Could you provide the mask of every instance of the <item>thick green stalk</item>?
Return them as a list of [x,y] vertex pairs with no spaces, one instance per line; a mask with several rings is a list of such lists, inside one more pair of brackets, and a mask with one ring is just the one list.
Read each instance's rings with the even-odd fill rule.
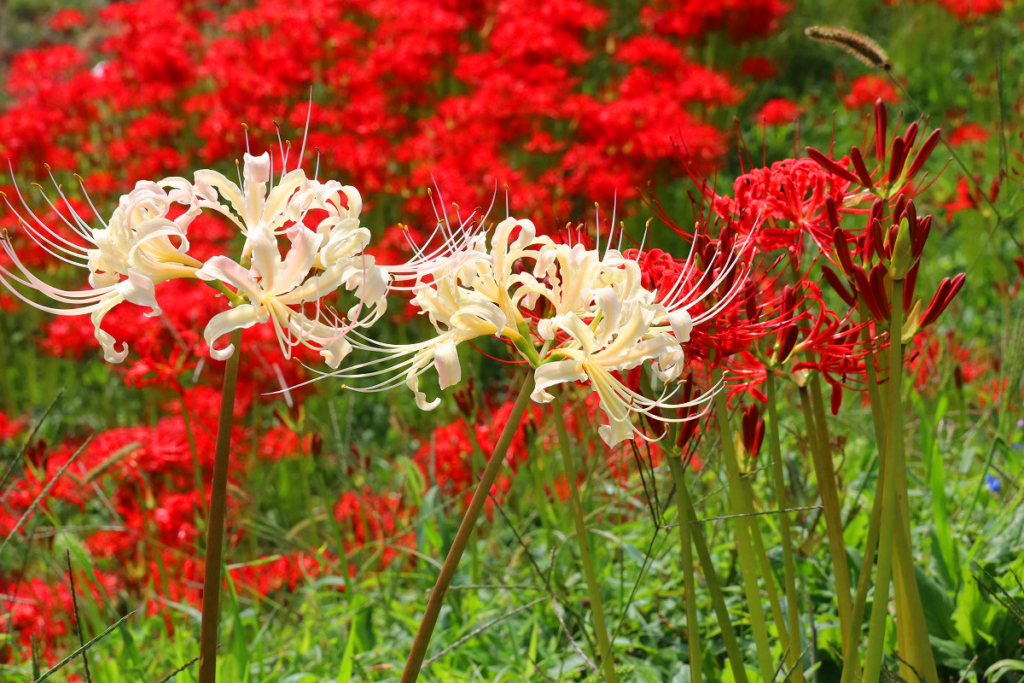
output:
[[233,418],[239,361],[241,353],[241,330],[236,330],[231,335],[230,341],[235,350],[226,365],[223,383],[209,509],[207,517],[207,538],[205,557],[200,643],[199,683],[214,683],[216,679],[216,660],[222,577],[223,550],[226,510],[226,494]]
[[883,489],[882,522],[879,536],[878,557],[875,582],[875,594],[870,623],[869,636],[863,678],[864,683],[877,683],[880,677],[884,644],[887,609],[892,567],[895,528],[900,516],[897,506],[897,463],[902,461],[903,440],[902,425],[903,420],[901,396],[902,372],[902,316],[903,280],[894,280],[892,290],[892,312],[890,317],[888,398],[889,414],[885,459],[885,484]]
[[504,426],[464,516],[429,598],[426,609],[415,638],[401,678],[401,683],[411,683],[417,680],[420,671],[447,592],[495,480],[503,465],[506,453],[529,402],[534,386],[534,375],[531,371],[525,379],[513,408]]
[[677,504],[681,505],[681,524],[684,513],[686,519],[692,520],[691,536],[708,588],[719,625],[735,683],[749,683],[735,631],[729,617],[728,609],[701,526],[697,520],[695,510],[688,490],[682,477],[681,467],[677,464],[680,476],[676,481],[676,490]]
[[[741,571],[762,679],[766,681],[772,681],[775,667],[773,663],[767,625],[761,601],[754,547],[751,537],[751,528],[754,517],[746,516],[749,511],[744,503],[750,504],[749,498],[742,481],[736,456],[724,392],[719,391],[715,397],[715,411],[720,432],[723,458],[726,465],[730,491],[729,504],[736,535]],[[721,368],[712,368],[712,382],[717,386],[722,380]]]
[[835,587],[844,652],[848,644],[847,640],[852,616],[851,584],[843,536],[843,527],[835,474],[828,444],[822,441],[828,439],[814,415],[815,410],[813,396],[806,387],[800,387],[800,396],[808,432],[815,472],[824,514],[835,583]]
[[[789,517],[790,513],[780,512],[779,517],[784,565],[784,577],[787,606],[788,628],[790,645],[787,651],[787,666],[792,672],[792,680],[798,683],[802,682],[804,678],[800,648],[799,606],[796,583],[796,570],[793,541]],[[773,369],[768,367],[766,379],[769,420],[769,442],[774,482],[776,504],[780,511],[790,509],[791,505],[786,487],[779,430],[776,383]]]
[[859,306],[860,322],[863,326],[861,336],[866,346],[871,349],[865,360],[865,369],[867,388],[879,459],[879,470],[869,520],[868,531],[863,553],[856,595],[854,600],[849,640],[844,650],[844,666],[841,683],[850,683],[860,678],[860,658],[859,645],[868,591],[871,585],[872,568],[874,564],[880,529],[884,486],[886,425],[884,398],[879,388],[876,366],[876,358],[866,305],[862,299]]
[[569,495],[570,509],[573,518],[577,542],[588,591],[598,646],[601,656],[601,666],[607,683],[617,683],[617,678],[604,613],[600,590],[585,523],[576,480],[578,471],[573,462],[568,434],[565,425],[564,403],[556,397],[552,404],[554,417]]
[[684,503],[685,481],[679,454],[669,452],[667,456],[676,491],[676,501],[679,517],[678,524],[681,553],[681,564],[683,572],[690,672],[690,682],[701,683],[702,678],[700,642],[696,600],[696,585],[691,536],[691,525],[693,521],[687,507]]

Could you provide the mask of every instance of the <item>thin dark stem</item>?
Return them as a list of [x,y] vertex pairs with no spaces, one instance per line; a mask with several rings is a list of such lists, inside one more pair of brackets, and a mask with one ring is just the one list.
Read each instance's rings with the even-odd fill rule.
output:
[[66,557],[67,568],[75,618],[76,629],[78,634],[80,646],[83,650],[82,655],[82,659],[86,683],[91,683],[91,674],[87,655],[84,650],[85,643],[80,614],[77,601],[77,596],[70,555],[70,550],[66,550]]
[[529,402],[534,385],[534,376],[532,372],[525,378],[518,397],[501,433],[464,516],[429,598],[425,612],[414,641],[401,678],[401,683],[412,683],[417,680],[447,591],[453,579],[459,563],[471,537],[494,482],[503,465],[508,448]]
[[223,548],[225,528],[227,485],[232,427],[241,343],[241,330],[237,330],[231,334],[231,343],[236,350],[226,364],[223,384],[209,510],[207,517],[207,540],[205,558],[200,644],[199,683],[216,683],[216,658],[222,576]]

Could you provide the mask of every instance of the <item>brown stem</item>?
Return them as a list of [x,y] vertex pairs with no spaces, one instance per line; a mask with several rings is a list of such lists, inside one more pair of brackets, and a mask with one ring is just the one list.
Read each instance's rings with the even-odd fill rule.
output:
[[241,330],[237,330],[232,333],[230,341],[235,350],[226,365],[222,391],[213,475],[207,524],[207,541],[204,574],[200,645],[199,683],[216,683],[216,658],[222,576],[223,541],[225,529],[227,477],[228,473],[232,426],[240,354]]
[[459,563],[469,541],[493,484],[504,463],[505,455],[525,411],[534,387],[534,374],[530,372],[523,383],[518,397],[501,433],[464,516],[435,584],[414,641],[401,678],[401,683],[412,683],[417,680],[447,591],[453,579]]

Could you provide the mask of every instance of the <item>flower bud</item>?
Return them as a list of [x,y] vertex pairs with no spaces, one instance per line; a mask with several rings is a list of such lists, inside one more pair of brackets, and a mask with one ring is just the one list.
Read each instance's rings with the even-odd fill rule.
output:
[[940,139],[941,129],[936,129],[928,137],[917,154],[908,171],[907,178],[913,178],[921,169],[935,148]]
[[878,97],[874,105],[875,139],[875,153],[876,159],[880,162],[884,161],[886,153],[887,143],[887,113],[885,105],[882,99]]
[[899,225],[892,253],[892,257],[889,269],[889,275],[894,280],[901,280],[905,278],[908,272],[915,262],[912,250],[909,225],[905,217]]
[[898,137],[893,141],[893,146],[888,176],[888,181],[891,188],[900,178],[905,166],[907,148],[903,137]]
[[856,172],[863,186],[873,192],[874,188],[870,173],[866,166],[860,150],[855,146],[851,149],[850,156]]
[[855,184],[859,183],[857,177],[842,166],[819,151],[811,147],[807,147],[806,151],[809,157],[821,166],[825,170],[851,183]]
[[854,306],[857,300],[855,294],[848,289],[836,273],[832,269],[827,266],[823,266],[822,269],[824,278],[841,299],[849,306]]

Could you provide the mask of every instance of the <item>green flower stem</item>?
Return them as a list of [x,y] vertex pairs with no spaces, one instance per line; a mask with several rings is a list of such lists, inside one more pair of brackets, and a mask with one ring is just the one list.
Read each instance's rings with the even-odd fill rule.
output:
[[554,417],[569,495],[570,509],[574,522],[576,537],[588,592],[601,661],[602,670],[607,683],[617,683],[617,677],[605,620],[603,605],[581,504],[576,480],[577,470],[572,457],[569,438],[565,426],[565,414],[563,401],[556,397],[552,403]]
[[875,595],[871,616],[868,642],[863,679],[864,683],[877,683],[880,677],[885,636],[888,597],[891,577],[895,528],[900,514],[897,508],[897,463],[902,461],[903,446],[901,389],[902,377],[902,345],[901,341],[903,280],[894,280],[892,288],[890,326],[888,397],[889,415],[884,470],[885,482],[882,498],[882,519],[879,537],[878,554],[875,583]]
[[[879,474],[870,520],[866,545],[854,608],[853,637],[859,634],[865,608],[867,592],[871,584],[871,566],[875,556],[882,523],[888,468],[886,437],[892,438],[893,420],[899,419],[898,448],[894,451],[895,461],[893,465],[897,474],[892,493],[897,506],[897,517],[900,521],[896,528],[893,563],[896,604],[898,645],[901,653],[910,666],[904,666],[904,674],[928,683],[937,683],[938,679],[934,657],[925,625],[923,607],[914,572],[912,548],[909,533],[906,467],[904,456],[902,428],[902,342],[894,352],[891,343],[889,350],[890,379],[896,379],[888,385],[889,405],[897,405],[897,410],[890,412],[890,421],[886,426],[884,398],[879,388],[873,356],[866,362],[868,390],[882,469]],[[857,680],[855,671],[847,672],[850,667],[844,667],[843,683]],[[902,329],[902,310],[894,312],[893,316],[900,316],[899,325]],[[854,650],[845,654],[848,661],[858,653]],[[865,337],[870,339],[870,334],[865,328]],[[899,363],[893,364],[894,353]]]
[[[682,468],[678,458],[668,457],[675,483],[677,505],[680,510],[680,526],[686,525],[691,527],[686,535],[693,543],[709,591],[733,674],[733,678],[736,683],[749,683],[735,631],[730,619],[728,609],[700,523],[696,521],[696,513],[683,474]],[[690,617],[688,611],[688,625]]]
[[[816,409],[813,394],[805,387],[800,387],[800,397],[812,452],[812,457],[826,524],[826,529],[834,575],[840,625],[843,641],[843,649],[846,650],[850,624],[852,619],[851,583],[847,561],[836,479],[828,443],[823,443],[828,438],[815,416]],[[823,409],[820,420],[824,420]],[[820,396],[820,384],[817,396]]]
[[226,494],[233,418],[241,344],[241,329],[231,333],[230,341],[235,350],[227,362],[223,382],[213,474],[207,523],[200,643],[199,683],[214,683],[216,679],[216,659],[222,578],[223,550],[226,510]]
[[[787,651],[787,666],[792,672],[792,680],[798,683],[802,682],[804,678],[800,648],[799,606],[796,583],[796,569],[793,538],[790,526],[789,513],[781,512],[779,517],[784,565],[784,576],[790,646]],[[781,510],[786,510],[792,507],[786,487],[781,449],[777,408],[777,388],[773,369],[768,367],[766,379],[769,421],[769,442],[777,507]]]
[[676,490],[675,496],[679,516],[678,520],[681,554],[681,565],[683,573],[690,675],[690,683],[701,683],[702,677],[700,639],[696,600],[696,584],[691,533],[692,516],[684,501],[686,485],[680,460],[681,454],[667,452],[667,458]]
[[844,650],[844,666],[841,683],[859,680],[861,660],[858,646],[862,629],[867,595],[871,585],[872,568],[874,564],[880,529],[882,504],[884,486],[885,458],[884,454],[886,433],[884,396],[880,393],[876,365],[876,354],[872,347],[873,343],[867,306],[861,298],[859,309],[860,322],[863,326],[861,336],[866,346],[872,349],[865,359],[865,369],[867,388],[879,459],[879,470],[869,520],[867,536],[861,563],[861,567],[849,631],[850,637]]
[[421,668],[448,589],[455,575],[458,565],[476,526],[477,521],[491,492],[491,488],[504,463],[506,453],[528,405],[534,386],[534,375],[532,371],[525,378],[514,406],[505,423],[465,514],[429,598],[426,609],[415,638],[401,678],[401,683],[411,683],[417,680]]
[[[725,396],[720,390],[714,398],[716,415],[720,432],[723,458],[726,465],[730,494],[729,499],[730,511],[735,528],[741,571],[762,679],[769,682],[773,679],[775,667],[773,663],[767,626],[761,601],[754,547],[751,537],[754,518],[748,515],[751,511],[749,492],[743,485],[736,456]],[[715,366],[712,370],[712,384],[719,385],[722,380],[722,370]]]
[[[732,678],[737,683],[747,683],[746,670],[743,666],[743,656],[739,649],[739,643],[736,639],[736,630],[732,628],[732,623],[729,619],[729,608],[725,601],[725,595],[722,591],[708,545],[696,516],[689,490],[683,477],[683,469],[677,460],[673,475],[680,474],[676,480],[676,501],[680,508],[680,526],[686,521],[691,526],[689,536],[697,553],[697,558],[711,597],[711,603],[718,621],[718,626],[722,631],[722,640],[725,644],[725,652],[729,659],[729,665],[732,669]],[[668,465],[672,467],[672,457]]]

